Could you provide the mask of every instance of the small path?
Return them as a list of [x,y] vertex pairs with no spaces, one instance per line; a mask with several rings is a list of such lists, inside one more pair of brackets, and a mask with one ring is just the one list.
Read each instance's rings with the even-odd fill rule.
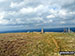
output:
[[57,49],[59,48],[59,46],[57,42],[53,36],[52,39]]

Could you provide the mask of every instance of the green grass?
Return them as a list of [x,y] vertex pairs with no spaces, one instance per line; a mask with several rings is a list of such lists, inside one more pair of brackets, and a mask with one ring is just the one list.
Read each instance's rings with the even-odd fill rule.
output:
[[[52,33],[42,33],[44,34],[38,33],[12,33],[0,34],[0,56],[60,56],[59,53],[61,47],[62,52],[63,51],[75,51],[75,33],[56,33],[50,32]],[[56,41],[59,47],[60,48],[57,48],[53,40],[52,39],[53,37]]]

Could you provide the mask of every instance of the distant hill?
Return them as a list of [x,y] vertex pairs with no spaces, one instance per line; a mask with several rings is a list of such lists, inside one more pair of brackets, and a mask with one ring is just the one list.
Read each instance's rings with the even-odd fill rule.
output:
[[[26,30],[22,29],[24,30],[15,30],[5,31],[1,31],[0,33],[10,33],[23,32],[41,32],[41,29],[32,29]],[[64,32],[64,28],[49,28],[51,29],[43,29],[45,33],[46,32]],[[75,28],[71,28],[69,29],[73,32],[75,32]],[[66,29],[68,30],[68,28],[65,28]]]

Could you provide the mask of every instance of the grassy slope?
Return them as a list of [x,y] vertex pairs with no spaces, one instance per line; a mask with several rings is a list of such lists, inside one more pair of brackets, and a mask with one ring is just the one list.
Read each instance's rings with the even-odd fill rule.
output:
[[[62,51],[75,51],[75,33],[46,33],[42,34],[38,33],[7,33],[5,34],[0,34],[0,56],[59,56],[59,55],[60,47]],[[52,38],[55,38],[53,39],[57,40],[54,42]],[[56,46],[55,42],[57,43],[57,46]],[[57,47],[58,45],[59,47],[58,49]]]

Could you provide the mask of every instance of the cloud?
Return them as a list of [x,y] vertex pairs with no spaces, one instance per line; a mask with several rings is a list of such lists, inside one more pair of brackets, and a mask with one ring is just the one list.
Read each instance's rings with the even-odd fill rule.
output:
[[59,9],[55,10],[56,9],[52,9],[48,10],[51,11],[49,12],[55,15],[63,15],[63,16],[67,15],[67,10],[63,9]]
[[35,12],[41,10],[43,10],[45,8],[44,5],[40,5],[35,8],[34,9]]
[[43,5],[40,5],[34,8],[31,7],[25,8],[20,9],[20,13],[24,14],[29,13],[34,13],[42,10],[44,7]]
[[53,14],[55,14],[59,11],[52,9],[50,9],[49,12]]
[[74,24],[74,21],[73,20],[75,20],[75,5],[74,7],[75,3],[75,0],[64,0],[66,1],[62,0],[42,0],[44,1],[39,0],[33,1],[35,0],[18,0],[20,1],[14,0],[9,1],[5,0],[0,0],[0,26],[1,24],[10,25],[16,25],[14,26],[27,25],[29,27],[30,26],[31,28],[31,24],[34,29],[34,27],[37,28],[36,24],[37,25],[38,25],[39,28],[42,27],[42,26],[39,26],[39,25],[43,25],[43,28],[44,27],[48,26],[48,28],[54,26],[52,27],[57,27],[58,24],[59,27],[65,24],[66,22],[68,26],[73,21]]
[[75,12],[69,12],[69,14],[75,14]]
[[47,18],[54,18],[56,16],[52,15],[48,15]]
[[5,2],[7,0],[0,0],[0,2]]
[[5,16],[5,12],[3,11],[4,12],[0,12],[0,19],[3,19]]
[[67,23],[64,21],[59,22],[62,24],[63,24]]
[[49,20],[49,22],[53,22],[53,20]]
[[9,10],[8,15],[16,15],[18,13],[15,11],[10,11]]
[[34,9],[32,8],[22,8],[20,11],[20,13],[25,14],[26,13],[30,13],[34,12]]
[[65,15],[67,15],[67,11],[65,10],[59,10],[59,15],[67,16]]
[[6,20],[0,19],[0,24],[8,24],[8,20]]
[[19,3],[15,2],[11,2],[10,7],[13,8],[20,7],[24,5],[24,2]]

